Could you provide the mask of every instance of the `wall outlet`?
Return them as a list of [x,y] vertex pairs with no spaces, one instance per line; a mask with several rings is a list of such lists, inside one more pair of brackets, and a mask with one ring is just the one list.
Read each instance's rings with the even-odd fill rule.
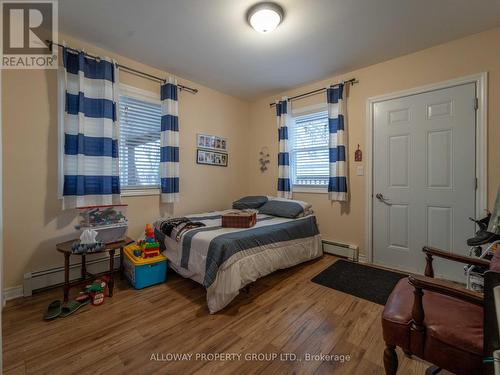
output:
[[363,176],[364,174],[364,166],[357,166],[356,169],[356,175],[359,176]]

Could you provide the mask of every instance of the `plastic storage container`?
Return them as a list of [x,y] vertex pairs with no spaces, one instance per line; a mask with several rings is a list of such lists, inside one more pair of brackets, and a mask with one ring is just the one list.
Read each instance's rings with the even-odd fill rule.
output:
[[135,289],[141,289],[153,285],[165,282],[167,278],[167,258],[161,254],[157,256],[148,258],[137,257],[133,253],[134,245],[124,247],[124,273]]
[[126,218],[126,213],[127,205],[111,205],[109,206],[92,206],[79,208],[80,222],[77,228],[81,230],[92,229],[98,232],[96,240],[106,243],[118,242],[126,238],[128,227],[128,222]]
[[[107,244],[124,240],[126,236],[128,229],[128,224],[111,224],[113,225],[96,227],[90,228],[97,231],[98,233],[96,240]],[[88,228],[82,227],[81,229],[83,230]]]

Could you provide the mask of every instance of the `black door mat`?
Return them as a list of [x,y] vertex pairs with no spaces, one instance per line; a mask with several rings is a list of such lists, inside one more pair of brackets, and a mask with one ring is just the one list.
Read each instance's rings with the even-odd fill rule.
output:
[[370,266],[352,262],[345,260],[339,260],[333,264],[312,279],[312,281],[316,283],[379,304],[384,306],[393,289],[400,279],[409,276],[406,274],[398,273]]

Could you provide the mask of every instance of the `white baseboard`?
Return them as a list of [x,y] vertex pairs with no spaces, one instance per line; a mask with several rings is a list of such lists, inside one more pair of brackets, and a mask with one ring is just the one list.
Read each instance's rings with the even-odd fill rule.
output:
[[3,306],[5,306],[5,302],[11,300],[18,298],[23,297],[23,287],[24,286],[21,285],[17,286],[11,287],[3,289],[3,303],[2,301]]
[[358,261],[359,253],[358,246],[354,245],[346,244],[338,242],[326,240],[323,240],[322,243],[324,252],[330,254],[347,258],[354,261]]
[[[49,288],[64,283],[64,267],[56,267],[56,268],[26,273],[24,275],[24,281],[20,295],[13,298],[30,296],[39,289]],[[109,270],[109,256],[103,256],[98,258],[86,261],[86,265],[87,271],[93,274],[97,274],[105,272]],[[81,276],[81,262],[70,265],[69,276],[71,281],[79,279]],[[114,261],[114,266],[115,270],[119,268],[120,264],[120,256],[115,254]]]

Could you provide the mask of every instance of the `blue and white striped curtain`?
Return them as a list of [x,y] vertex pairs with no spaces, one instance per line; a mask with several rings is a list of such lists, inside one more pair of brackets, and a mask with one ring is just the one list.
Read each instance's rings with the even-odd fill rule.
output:
[[118,83],[117,69],[113,61],[107,58],[95,59],[86,56],[83,52],[77,53],[63,48],[64,74],[65,112],[64,111],[63,205],[64,209],[86,206],[116,204],[120,202],[120,190],[118,152],[119,127],[117,119]]
[[179,201],[179,131],[178,108],[178,90],[177,81],[173,78],[169,78],[168,82],[161,86],[162,117],[161,118],[161,157],[160,161],[161,193],[161,199],[163,203],[170,203]]
[[328,191],[330,200],[335,201],[348,201],[347,167],[347,158],[348,154],[347,149],[347,125],[345,119],[345,95],[344,84],[341,84],[327,88],[328,117],[329,127],[329,159],[330,171]]
[[288,114],[289,106],[289,100],[285,97],[280,101],[276,102],[277,125],[278,129],[279,150],[278,159],[278,173],[277,196],[283,198],[291,199],[292,196],[289,170],[290,168],[290,161],[288,147],[288,132],[289,112]]

